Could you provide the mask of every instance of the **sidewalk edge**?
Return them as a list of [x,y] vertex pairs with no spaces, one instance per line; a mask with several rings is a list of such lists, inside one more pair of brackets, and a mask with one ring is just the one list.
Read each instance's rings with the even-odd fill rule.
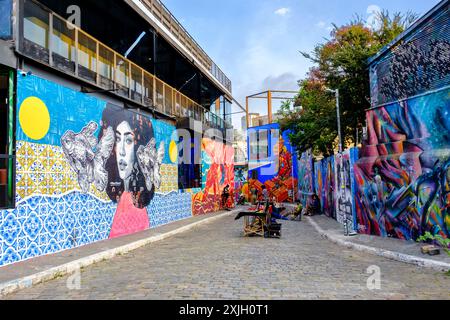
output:
[[435,270],[438,271],[446,272],[450,271],[450,264],[448,263],[418,257],[402,253],[369,246],[354,243],[340,239],[337,237],[332,235],[325,231],[311,218],[307,217],[307,221],[311,224],[322,237],[338,245],[343,246],[348,248],[393,260]]
[[201,225],[206,224],[233,214],[237,211],[232,211],[219,214],[213,216],[187,225],[162,234],[159,234],[111,249],[96,253],[86,257],[66,263],[32,275],[20,278],[0,284],[0,298],[16,292],[26,288],[29,288],[38,284],[52,280],[56,278],[68,275],[88,266],[104,261],[109,260],[119,255],[123,255],[145,246],[168,238],[173,236],[190,230]]

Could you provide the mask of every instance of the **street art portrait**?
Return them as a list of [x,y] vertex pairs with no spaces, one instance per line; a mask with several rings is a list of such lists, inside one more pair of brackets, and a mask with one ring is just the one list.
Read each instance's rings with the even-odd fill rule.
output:
[[[176,137],[172,137],[176,125],[169,122],[153,119],[150,115],[138,114],[89,95],[34,75],[17,77],[17,112],[16,135],[16,205],[14,209],[0,210],[0,266],[93,243],[98,241],[130,234],[163,225],[192,216],[192,195],[178,191],[178,175]],[[28,117],[35,121],[22,121]]]
[[357,229],[354,216],[354,193],[355,189],[354,184],[354,172],[353,167],[358,155],[358,149],[353,148],[348,150],[347,150],[340,155],[339,154],[335,156],[335,184],[336,182],[335,191],[336,219],[339,223],[343,224],[347,223],[351,232]]
[[100,192],[105,191],[113,202],[119,205],[112,225],[110,237],[112,238],[148,229],[150,224],[146,208],[154,197],[155,189],[161,186],[161,174],[160,170],[165,150],[163,141],[157,148],[152,125],[151,119],[108,103],[103,112],[98,141],[94,135],[98,128],[97,123],[91,122],[79,133],[69,131],[62,136],[61,143],[65,155],[72,167],[77,172],[80,188],[87,193],[92,182]]

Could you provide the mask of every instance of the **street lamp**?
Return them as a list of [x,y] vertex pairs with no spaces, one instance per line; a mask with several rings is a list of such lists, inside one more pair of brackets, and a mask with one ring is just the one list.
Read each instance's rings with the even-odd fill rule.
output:
[[[341,162],[339,175],[342,177],[344,176],[342,161],[343,157],[343,143],[341,127],[340,106],[340,98],[339,89],[335,89],[335,90],[327,88],[326,87],[326,91],[330,92],[335,94],[336,99],[337,119],[338,130],[339,142],[339,155]],[[347,236],[352,236],[356,234],[352,231],[351,233],[349,230],[349,225],[348,221],[347,212],[345,212],[344,225],[344,235]],[[342,178],[339,180],[344,181]]]
[[343,144],[341,128],[340,111],[340,98],[339,89],[335,89],[335,90],[326,88],[328,89],[325,90],[327,91],[335,94],[336,99],[337,119],[338,128],[339,144],[339,153],[342,154],[343,152]]

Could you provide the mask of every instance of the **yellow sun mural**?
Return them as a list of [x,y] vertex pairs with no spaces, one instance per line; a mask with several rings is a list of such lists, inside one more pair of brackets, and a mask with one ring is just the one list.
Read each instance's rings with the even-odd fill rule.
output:
[[20,107],[19,116],[19,122],[22,129],[26,136],[33,140],[40,140],[44,138],[47,134],[49,130],[50,126],[50,115],[47,107],[45,103],[40,99],[36,97],[29,97],[23,101]]

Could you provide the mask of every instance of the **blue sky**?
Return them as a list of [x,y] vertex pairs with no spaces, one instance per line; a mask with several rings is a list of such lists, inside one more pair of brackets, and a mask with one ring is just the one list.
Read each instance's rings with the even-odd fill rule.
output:
[[440,1],[438,0],[162,0],[168,8],[231,80],[233,84],[233,95],[242,105],[245,101],[245,96],[269,89],[292,90],[297,89],[297,80],[303,79],[311,64],[299,54],[299,50],[310,52],[317,43],[324,42],[329,35],[332,22],[338,25],[345,24],[357,14],[367,19],[375,8],[387,9],[391,12],[403,12],[412,11],[420,15],[424,14]]

